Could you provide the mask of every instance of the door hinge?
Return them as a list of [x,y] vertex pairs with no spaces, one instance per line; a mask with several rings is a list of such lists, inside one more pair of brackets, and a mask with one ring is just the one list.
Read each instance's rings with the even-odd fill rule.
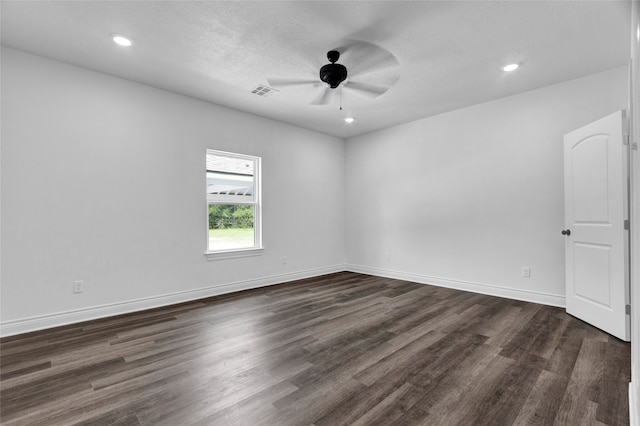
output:
[[629,145],[630,139],[630,138],[629,134],[624,134],[623,137],[623,144],[625,145]]
[[629,230],[630,228],[630,222],[627,218],[627,220],[624,220],[624,230]]
[[627,315],[631,315],[631,306],[632,305],[628,304],[626,305],[625,306],[625,314]]

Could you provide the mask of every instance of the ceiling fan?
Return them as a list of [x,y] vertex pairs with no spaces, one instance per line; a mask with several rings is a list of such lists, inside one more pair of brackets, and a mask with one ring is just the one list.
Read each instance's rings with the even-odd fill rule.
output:
[[[352,41],[346,45],[327,52],[327,58],[330,63],[322,66],[319,71],[319,79],[281,78],[268,78],[267,80],[270,86],[280,89],[292,86],[309,86],[319,88],[318,93],[310,103],[312,105],[328,105],[337,89],[344,89],[370,98],[374,98],[382,95],[399,79],[399,63],[396,57],[389,51],[375,44],[363,41]],[[336,63],[343,57],[349,68],[341,63]]]

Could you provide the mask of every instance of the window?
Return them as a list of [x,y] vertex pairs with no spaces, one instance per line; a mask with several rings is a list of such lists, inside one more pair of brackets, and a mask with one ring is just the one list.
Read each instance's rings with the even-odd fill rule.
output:
[[260,188],[260,157],[216,151],[207,149],[206,156],[206,192],[208,216],[207,253],[208,258],[244,256],[261,253]]

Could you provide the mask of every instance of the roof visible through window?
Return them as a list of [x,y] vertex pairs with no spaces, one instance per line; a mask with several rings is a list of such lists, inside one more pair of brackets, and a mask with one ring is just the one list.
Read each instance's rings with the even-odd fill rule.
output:
[[221,172],[233,174],[252,175],[254,174],[254,161],[246,159],[229,157],[218,155],[208,154],[206,167],[208,172]]

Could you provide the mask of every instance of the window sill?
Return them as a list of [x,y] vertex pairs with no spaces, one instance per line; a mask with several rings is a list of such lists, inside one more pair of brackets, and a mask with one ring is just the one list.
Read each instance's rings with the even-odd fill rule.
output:
[[245,249],[229,250],[221,251],[205,252],[205,256],[208,261],[227,259],[246,257],[258,256],[262,255],[264,248],[248,248],[250,249]]

